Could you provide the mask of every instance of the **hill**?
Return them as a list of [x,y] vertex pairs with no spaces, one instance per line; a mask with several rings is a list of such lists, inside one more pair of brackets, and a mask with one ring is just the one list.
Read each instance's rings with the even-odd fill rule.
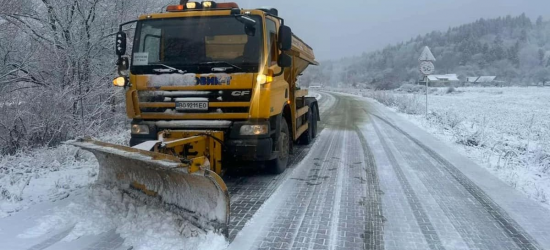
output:
[[325,85],[331,85],[356,86],[362,83],[369,83],[380,89],[388,89],[397,87],[406,82],[415,83],[420,77],[417,60],[424,46],[429,46],[437,59],[436,66],[436,74],[456,73],[463,79],[468,76],[495,75],[501,80],[514,85],[523,85],[550,81],[550,22],[543,20],[541,16],[534,22],[524,14],[516,17],[509,16],[492,19],[480,19],[472,23],[453,28],[449,28],[447,32],[436,31],[393,45],[388,46],[381,50],[350,58],[323,62],[320,67],[314,67],[306,72],[301,81],[306,84],[311,83],[321,83]]

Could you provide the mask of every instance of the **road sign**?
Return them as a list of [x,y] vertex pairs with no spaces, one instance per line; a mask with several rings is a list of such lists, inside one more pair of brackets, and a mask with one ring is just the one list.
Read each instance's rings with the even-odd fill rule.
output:
[[434,62],[428,61],[422,61],[420,65],[420,72],[426,76],[430,75],[434,73],[435,67],[433,63]]
[[428,107],[429,101],[428,103],[429,89],[429,80],[428,76],[434,73],[435,67],[433,63],[433,62],[437,61],[436,60],[433,54],[428,46],[425,46],[418,60],[419,60],[420,64],[420,72],[424,75],[425,79],[426,87],[426,118],[428,118],[428,111],[429,113]]
[[420,62],[424,61],[435,62],[436,60],[429,47],[427,46],[425,46],[423,50],[419,59]]

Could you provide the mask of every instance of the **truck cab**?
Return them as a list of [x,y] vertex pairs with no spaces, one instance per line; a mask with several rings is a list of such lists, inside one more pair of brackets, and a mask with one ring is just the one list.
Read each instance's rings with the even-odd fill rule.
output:
[[259,161],[271,163],[276,172],[284,171],[294,142],[310,143],[315,136],[319,115],[317,101],[307,96],[307,90],[299,90],[296,86],[297,77],[310,65],[317,65],[312,49],[295,35],[279,16],[277,9],[240,9],[236,3],[196,2],[181,1],[179,5],[168,6],[165,13],[143,15],[136,22],[136,29],[133,38],[131,55],[126,55],[126,44],[127,34],[121,31],[117,35],[117,50],[120,77],[114,81],[114,85],[126,87],[126,104],[128,117],[132,119],[131,147],[156,138],[160,132],[170,130],[211,131],[223,131],[223,158],[227,161]]

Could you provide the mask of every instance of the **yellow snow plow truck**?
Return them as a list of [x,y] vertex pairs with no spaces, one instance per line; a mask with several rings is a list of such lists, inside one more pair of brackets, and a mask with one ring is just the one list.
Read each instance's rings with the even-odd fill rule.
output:
[[[114,80],[114,85],[126,88],[127,115],[132,119],[130,147],[119,146],[83,138],[68,143],[92,152],[100,163],[99,182],[114,185],[128,193],[159,201],[203,230],[214,231],[227,235],[230,209],[229,192],[221,176],[230,168],[240,166],[239,162],[258,162],[277,174],[285,171],[294,143],[309,144],[316,135],[319,116],[317,100],[296,86],[297,77],[310,65],[317,65],[312,48],[295,36],[275,9],[269,8],[244,10],[235,3],[197,2],[182,1],[177,5],[168,6],[165,13],[143,15],[138,20],[122,24],[116,36],[116,50],[120,77]],[[124,25],[135,24],[136,29],[131,39],[123,30]],[[131,56],[126,54],[127,40],[132,40]]]

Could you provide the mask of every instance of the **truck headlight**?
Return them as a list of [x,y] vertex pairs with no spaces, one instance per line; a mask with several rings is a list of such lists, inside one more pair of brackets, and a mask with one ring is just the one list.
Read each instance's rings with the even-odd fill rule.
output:
[[145,135],[150,133],[149,127],[147,125],[143,125],[133,124],[131,130],[132,134],[141,134],[141,135],[145,134]]
[[125,77],[119,77],[113,80],[113,82],[114,86],[119,87],[126,87],[127,85],[127,81]]
[[268,125],[243,125],[240,130],[240,134],[243,135],[263,135],[268,133],[269,131]]

